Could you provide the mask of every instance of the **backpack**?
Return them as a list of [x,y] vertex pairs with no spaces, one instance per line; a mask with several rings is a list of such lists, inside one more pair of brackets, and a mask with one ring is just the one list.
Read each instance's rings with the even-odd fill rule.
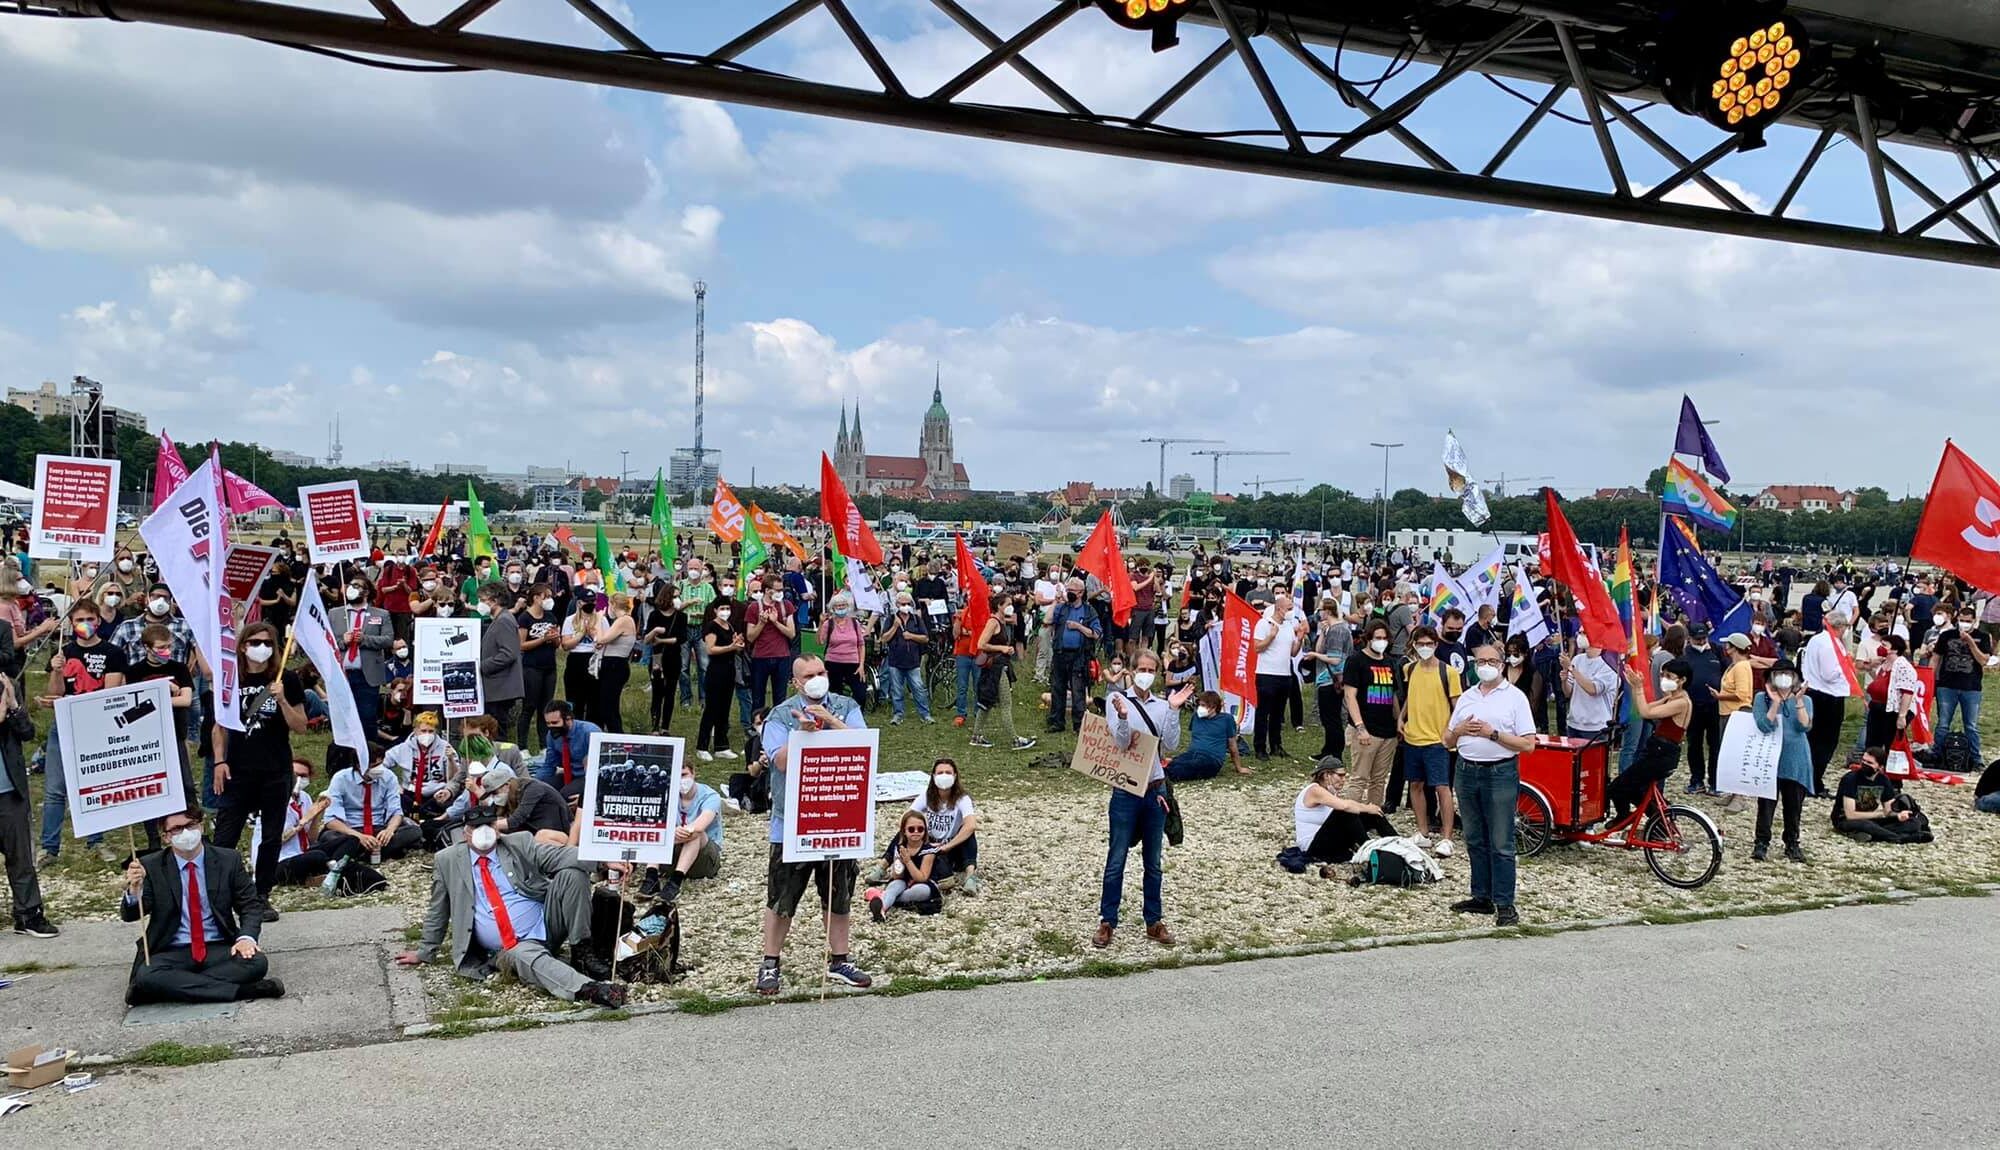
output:
[[1384,836],[1365,842],[1356,852],[1351,861],[1359,868],[1349,885],[1383,885],[1401,887],[1417,886],[1439,881],[1443,875],[1435,861],[1410,838],[1402,836]]
[[1968,738],[1962,731],[1953,730],[1938,736],[1934,750],[1937,769],[1959,774],[1969,774],[1979,769]]

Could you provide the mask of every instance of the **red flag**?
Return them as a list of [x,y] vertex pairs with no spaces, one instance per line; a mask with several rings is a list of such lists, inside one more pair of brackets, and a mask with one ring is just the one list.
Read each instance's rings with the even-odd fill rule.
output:
[[1114,622],[1120,626],[1128,625],[1136,600],[1136,593],[1131,584],[1130,575],[1122,556],[1108,509],[1103,513],[1074,563],[1075,568],[1097,576],[1111,592]]
[[1254,701],[1254,631],[1259,618],[1258,612],[1232,591],[1226,591],[1219,653],[1219,679],[1222,690],[1246,701]]
[[1849,697],[1861,697],[1864,693],[1864,688],[1859,678],[1852,656],[1847,647],[1845,637],[1829,627],[1822,632],[1832,649],[1840,666],[1849,690]]
[[827,455],[822,453],[820,516],[833,530],[839,550],[844,557],[879,566],[885,562],[883,551],[869,526],[851,499]]
[[956,569],[960,589],[967,600],[959,616],[962,632],[968,636],[968,640],[954,644],[955,653],[972,654],[987,622],[991,616],[991,590],[973,558],[963,535],[954,535],[956,551]]
[[170,438],[163,428],[158,439],[152,510],[157,511],[177,487],[188,478],[190,473]]
[[1984,591],[2000,592],[2000,484],[1948,439],[1931,488],[1928,494],[1909,557],[1934,563]]
[[447,497],[441,504],[432,524],[417,553],[420,556],[435,555],[442,540],[446,516],[451,500]]
[[551,533],[551,537],[555,540],[559,548],[566,550],[572,550],[580,552],[580,548],[574,543],[574,533],[567,524],[561,524]]
[[1548,527],[1548,557],[1543,571],[1570,589],[1577,602],[1580,622],[1592,645],[1601,651],[1624,651],[1626,643],[1625,630],[1607,589],[1594,569],[1559,507],[1553,489],[1544,488]]

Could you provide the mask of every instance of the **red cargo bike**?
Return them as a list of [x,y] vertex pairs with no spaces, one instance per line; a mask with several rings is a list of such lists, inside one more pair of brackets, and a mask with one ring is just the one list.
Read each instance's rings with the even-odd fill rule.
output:
[[1658,784],[1650,787],[1643,801],[1626,816],[1594,831],[1586,829],[1606,818],[1609,744],[1538,735],[1536,748],[1519,758],[1520,784],[1516,823],[1517,857],[1533,857],[1554,842],[1590,843],[1643,852],[1650,870],[1664,883],[1682,889],[1697,889],[1712,880],[1722,865],[1721,831],[1707,814],[1691,807],[1667,803]]

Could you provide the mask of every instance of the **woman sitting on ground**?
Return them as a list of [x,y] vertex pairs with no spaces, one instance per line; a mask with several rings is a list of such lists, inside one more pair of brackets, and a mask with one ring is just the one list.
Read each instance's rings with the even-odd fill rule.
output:
[[962,876],[959,890],[968,895],[976,895],[983,885],[977,874],[978,845],[976,834],[980,820],[972,800],[960,783],[957,764],[947,756],[934,761],[930,782],[924,793],[911,803],[909,811],[925,818],[929,843],[943,858],[951,872]]
[[887,911],[901,905],[914,909],[942,898],[936,884],[951,873],[950,865],[939,851],[928,842],[927,820],[924,815],[910,810],[902,817],[897,835],[885,850],[884,857],[889,881],[881,891],[870,893],[867,899],[873,921],[884,922]]
[[1337,759],[1322,759],[1309,782],[1296,797],[1294,807],[1295,845],[1312,860],[1322,863],[1321,878],[1335,878],[1334,865],[1352,862],[1355,852],[1370,839],[1397,834],[1376,804],[1345,799],[1340,793],[1347,781],[1346,767]]
[[1188,746],[1166,765],[1167,778],[1176,782],[1216,778],[1226,760],[1232,764],[1239,775],[1250,775],[1252,771],[1242,763],[1238,747],[1240,729],[1235,717],[1224,710],[1221,697],[1217,692],[1207,691],[1198,695],[1195,716],[1190,722]]
[[[1692,667],[1684,659],[1671,659],[1659,671],[1660,698],[1649,702],[1644,698],[1645,672],[1628,667],[1626,675],[1631,691],[1632,706],[1639,715],[1654,725],[1633,764],[1609,783],[1605,793],[1615,810],[1614,821],[1624,818],[1632,808],[1643,802],[1650,786],[1664,783],[1678,767],[1686,730],[1692,714],[1692,703],[1684,689],[1692,676]],[[1623,843],[1622,836],[1613,835],[1607,842],[1616,845]]]

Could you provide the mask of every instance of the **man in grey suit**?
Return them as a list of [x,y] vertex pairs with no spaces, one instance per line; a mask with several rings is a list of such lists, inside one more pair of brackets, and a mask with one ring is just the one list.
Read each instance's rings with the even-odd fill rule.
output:
[[[498,834],[488,822],[472,826],[467,839],[436,854],[429,905],[417,950],[398,955],[397,963],[408,966],[434,961],[450,925],[453,963],[460,976],[481,981],[497,969],[561,998],[617,1009],[626,1001],[626,986],[608,980],[610,972],[601,959],[588,954],[591,890],[589,864],[579,861],[575,848],[539,843],[529,833]],[[570,964],[556,957],[566,942],[570,949]]]
[[479,588],[477,609],[485,621],[481,639],[480,673],[486,714],[495,717],[502,732],[511,729],[513,712],[525,693],[521,653],[521,630],[517,617],[510,611],[511,594],[502,583],[488,583]]
[[380,711],[380,689],[388,680],[384,654],[393,646],[395,637],[392,621],[387,611],[374,605],[376,592],[372,581],[357,571],[346,581],[344,593],[345,605],[328,612],[342,666],[351,689],[363,730],[373,739],[377,730]]

